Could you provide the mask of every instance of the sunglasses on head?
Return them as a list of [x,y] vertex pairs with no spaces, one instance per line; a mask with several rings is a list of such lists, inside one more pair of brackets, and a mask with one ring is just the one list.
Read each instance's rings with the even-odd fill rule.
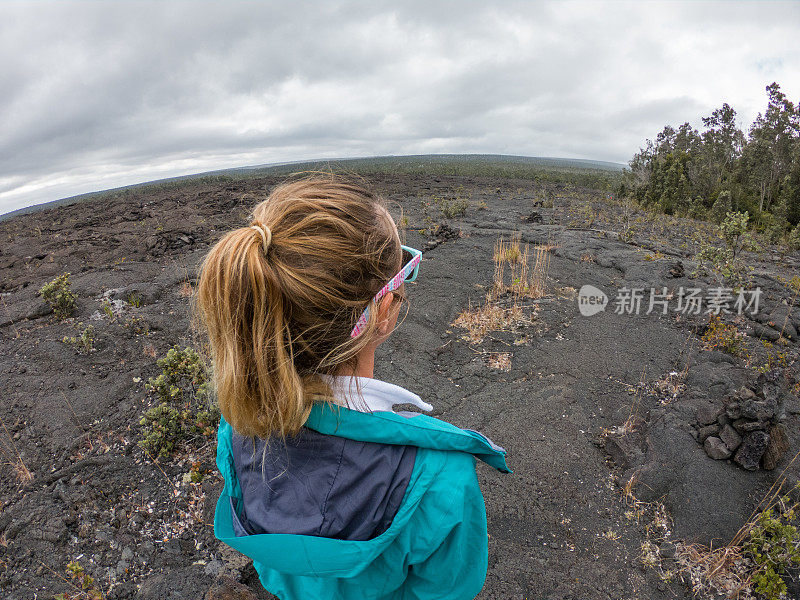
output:
[[[370,303],[379,301],[386,294],[399,288],[403,283],[415,281],[418,273],[420,263],[422,259],[422,252],[416,249],[406,246],[401,246],[404,265],[398,273],[393,277],[389,281],[374,297]],[[356,337],[361,333],[368,320],[370,305],[368,305],[357,322],[351,333],[351,337]]]

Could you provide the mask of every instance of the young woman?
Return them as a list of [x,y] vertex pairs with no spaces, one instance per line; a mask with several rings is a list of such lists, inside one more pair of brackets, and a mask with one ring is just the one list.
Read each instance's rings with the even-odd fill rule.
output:
[[365,189],[334,177],[316,176],[281,185],[253,209],[251,224],[226,233],[209,252],[201,266],[197,300],[198,313],[209,337],[214,385],[223,417],[218,432],[217,463],[226,483],[215,511],[215,535],[221,540],[251,558],[265,588],[283,600],[473,598],[482,589],[487,569],[487,529],[485,507],[475,470],[475,457],[506,473],[505,451],[480,434],[416,412],[394,412],[395,404],[413,405],[427,412],[433,408],[410,390],[373,378],[375,350],[394,331],[406,283],[416,279],[422,253],[401,245],[396,226],[380,199]]

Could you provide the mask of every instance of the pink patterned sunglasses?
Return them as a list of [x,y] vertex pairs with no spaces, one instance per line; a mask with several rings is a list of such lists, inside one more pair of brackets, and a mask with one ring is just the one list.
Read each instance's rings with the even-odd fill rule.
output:
[[[403,258],[405,265],[374,297],[372,302],[376,302],[389,292],[396,290],[405,282],[412,282],[416,279],[422,257],[422,252],[407,246],[401,246],[403,253]],[[357,322],[351,333],[351,337],[357,337],[362,331],[368,320],[370,307],[369,304]]]

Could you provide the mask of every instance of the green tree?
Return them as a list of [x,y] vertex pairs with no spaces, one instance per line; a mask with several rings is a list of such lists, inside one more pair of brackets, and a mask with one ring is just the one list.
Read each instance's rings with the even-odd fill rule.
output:
[[746,137],[736,122],[736,112],[727,102],[704,118],[702,134],[686,122],[676,128],[669,124],[632,157],[616,190],[618,196],[631,198],[643,206],[656,206],[664,212],[706,217],[720,224],[728,212],[749,212],[752,225],[764,231],[774,240],[784,238],[800,221],[800,106],[796,106],[786,98],[776,82],[766,87],[768,98],[767,109],[752,123]]
[[744,133],[737,127],[735,119],[736,111],[725,102],[721,108],[717,109],[709,116],[702,119],[705,130],[701,137],[702,142],[699,151],[700,174],[697,187],[698,195],[711,201],[715,194],[731,175],[737,161],[741,155],[745,140]]
[[740,165],[740,179],[758,201],[758,214],[770,210],[775,200],[780,194],[780,184],[789,173],[792,166],[793,151],[800,135],[800,113],[781,91],[779,85],[774,82],[765,88],[769,98],[767,108],[762,116],[760,112],[751,127]]

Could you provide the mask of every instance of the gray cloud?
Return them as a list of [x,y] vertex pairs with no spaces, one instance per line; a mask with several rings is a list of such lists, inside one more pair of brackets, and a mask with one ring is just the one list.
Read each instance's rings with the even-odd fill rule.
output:
[[481,152],[573,157],[625,162],[666,124],[700,123],[701,117],[728,101],[746,126],[766,104],[764,87],[775,79],[793,100],[800,95],[800,58],[795,49],[800,9],[797,3],[465,2],[375,2],[304,3],[115,2],[3,4],[0,38],[0,212],[77,193],[209,169],[305,158],[436,152]]

